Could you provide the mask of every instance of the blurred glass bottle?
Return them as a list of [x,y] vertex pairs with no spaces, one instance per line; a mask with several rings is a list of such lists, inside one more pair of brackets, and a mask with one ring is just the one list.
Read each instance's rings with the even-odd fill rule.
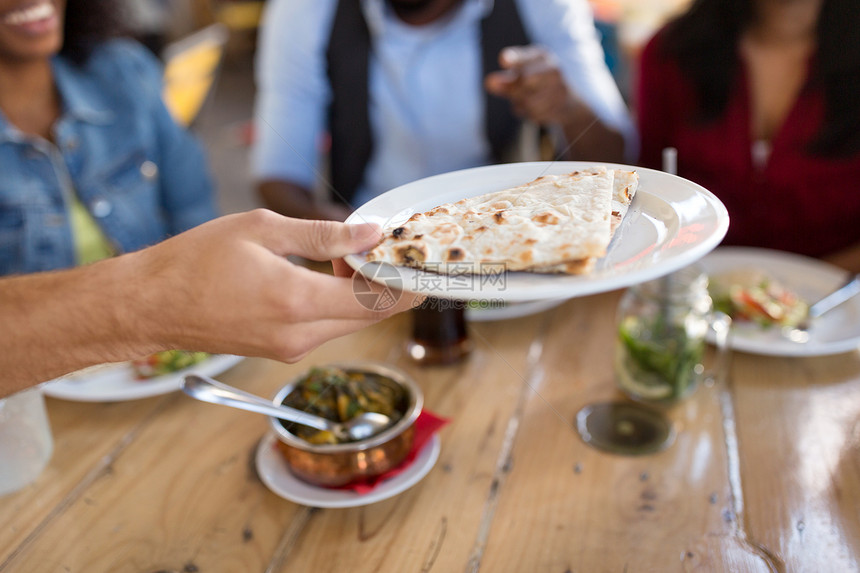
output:
[[0,400],[0,496],[17,491],[36,480],[47,464],[53,452],[53,441],[43,396],[40,389],[33,388],[12,395]]
[[444,365],[457,363],[465,358],[471,351],[472,345],[468,335],[465,316],[466,302],[429,297],[418,307],[411,310],[412,322],[412,335],[407,344],[407,353],[418,363],[424,365]]

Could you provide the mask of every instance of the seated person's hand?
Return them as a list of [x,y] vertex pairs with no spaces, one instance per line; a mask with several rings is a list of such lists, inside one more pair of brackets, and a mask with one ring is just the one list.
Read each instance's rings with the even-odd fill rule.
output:
[[500,53],[499,60],[502,70],[488,74],[485,79],[485,87],[492,94],[508,98],[512,103],[515,113],[538,124],[564,124],[569,122],[571,115],[576,113],[579,102],[565,82],[554,55],[538,45],[507,47]]

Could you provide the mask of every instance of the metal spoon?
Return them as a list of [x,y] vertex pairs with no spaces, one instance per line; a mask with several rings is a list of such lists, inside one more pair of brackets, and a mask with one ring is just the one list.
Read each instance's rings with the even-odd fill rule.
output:
[[378,433],[388,426],[392,420],[384,414],[373,412],[366,412],[343,423],[336,422],[290,407],[276,404],[263,398],[243,391],[199,374],[192,374],[185,377],[181,386],[182,391],[189,396],[201,401],[229,406],[259,413],[304,425],[320,430],[331,431],[338,439],[355,441],[365,439]]
[[801,343],[806,343],[809,339],[809,335],[808,330],[812,321],[845,302],[860,292],[860,274],[856,274],[849,278],[844,284],[837,289],[816,302],[810,306],[804,319],[796,326],[783,328],[783,335],[794,342]]

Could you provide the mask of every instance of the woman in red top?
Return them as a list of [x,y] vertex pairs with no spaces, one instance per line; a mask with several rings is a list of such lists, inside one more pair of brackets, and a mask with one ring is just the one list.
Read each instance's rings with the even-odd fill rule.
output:
[[678,148],[678,174],[708,188],[724,202],[732,218],[725,244],[760,246],[827,258],[860,271],[860,4],[855,0],[696,0],[688,11],[663,28],[643,51],[638,84],[638,111],[642,143],[640,163],[645,166],[659,168],[664,147]]

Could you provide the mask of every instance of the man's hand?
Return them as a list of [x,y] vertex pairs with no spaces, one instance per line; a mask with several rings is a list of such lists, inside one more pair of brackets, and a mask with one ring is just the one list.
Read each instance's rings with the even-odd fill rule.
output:
[[860,244],[856,244],[824,257],[824,260],[852,272],[856,273],[860,272]]
[[577,110],[580,105],[572,92],[568,89],[554,56],[541,47],[535,46],[508,47],[500,53],[499,60],[502,70],[488,74],[485,80],[485,87],[491,93],[511,100],[515,113],[538,124],[555,124],[564,125]]
[[158,339],[172,347],[268,357],[291,362],[298,360],[321,343],[362,328],[414,305],[413,297],[404,294],[397,305],[384,311],[368,309],[359,302],[352,289],[352,270],[342,264],[335,266],[340,276],[318,273],[287,261],[286,255],[297,255],[317,261],[332,260],[373,247],[381,237],[378,227],[369,225],[347,225],[330,221],[312,221],[286,218],[265,210],[229,216],[199,227],[141,253],[136,265],[151,270],[141,284],[140,296],[174,313],[176,318],[151,325]]
[[555,125],[561,128],[568,143],[566,155],[568,159],[579,159],[613,161],[623,161],[624,139],[618,131],[603,124],[590,108],[567,85],[554,55],[539,46],[519,46],[505,48],[498,57],[502,70],[488,74],[485,79],[485,88],[492,94],[507,98],[511,101],[515,114],[541,125]]

